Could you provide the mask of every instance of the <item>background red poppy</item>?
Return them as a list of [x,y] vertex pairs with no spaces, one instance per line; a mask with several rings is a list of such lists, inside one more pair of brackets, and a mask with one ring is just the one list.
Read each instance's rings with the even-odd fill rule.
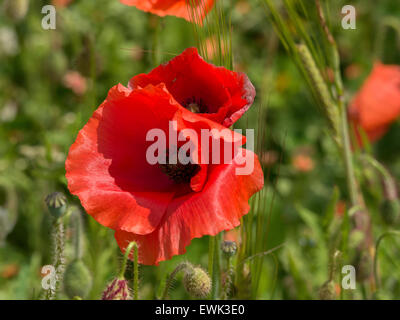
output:
[[215,0],[120,0],[120,2],[126,5],[134,6],[140,10],[158,15],[162,17],[168,15],[170,15],[183,18],[189,21],[201,22],[207,14],[212,8],[214,4]]
[[207,118],[222,124],[227,127],[231,126],[235,122],[248,110],[253,103],[256,94],[255,89],[246,74],[234,72],[222,67],[217,67],[203,60],[196,48],[188,48],[184,52],[167,63],[159,66],[147,74],[140,74],[134,77],[130,80],[129,87],[132,88],[144,87],[149,84],[158,85],[156,84],[164,83],[169,91],[182,106],[189,108],[191,104],[195,104],[198,109],[196,112]]
[[375,141],[384,135],[389,128],[390,124],[396,120],[400,114],[400,66],[394,65],[386,65],[376,62],[371,73],[368,77],[359,91],[350,104],[349,115],[356,127],[361,127],[366,133],[371,142]]

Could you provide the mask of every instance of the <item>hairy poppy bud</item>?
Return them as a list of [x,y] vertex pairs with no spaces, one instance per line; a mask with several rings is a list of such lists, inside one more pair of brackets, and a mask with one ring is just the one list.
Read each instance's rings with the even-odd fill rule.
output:
[[67,209],[67,202],[66,198],[64,194],[59,192],[55,192],[51,194],[50,194],[46,197],[45,201],[50,212],[56,219],[59,218],[64,215]]
[[9,18],[15,21],[18,21],[24,18],[28,10],[29,4],[29,0],[5,0],[3,5],[4,11]]
[[235,255],[237,250],[237,246],[236,242],[228,240],[226,240],[221,243],[221,249],[224,255],[228,257],[231,257]]
[[89,270],[84,263],[80,260],[76,260],[67,266],[64,276],[64,287],[67,294],[70,299],[72,299],[77,296],[82,298],[86,298],[92,286],[92,277]]
[[336,294],[335,285],[334,281],[330,280],[329,280],[323,284],[319,291],[319,298],[322,300],[332,300],[336,299]]
[[183,281],[185,289],[192,296],[198,298],[204,298],[208,296],[211,290],[211,280],[209,276],[202,268],[198,267],[189,267],[185,269],[185,273]]
[[116,278],[107,286],[102,295],[102,300],[130,300],[131,298],[130,292],[129,290],[128,281],[124,279]]

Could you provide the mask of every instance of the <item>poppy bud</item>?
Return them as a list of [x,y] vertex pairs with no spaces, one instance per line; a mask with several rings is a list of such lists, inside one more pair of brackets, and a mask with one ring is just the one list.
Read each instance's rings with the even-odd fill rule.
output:
[[7,16],[11,19],[15,21],[19,21],[24,18],[28,10],[29,4],[29,0],[5,0],[3,6],[4,11]]
[[400,204],[398,200],[396,199],[390,200],[392,199],[386,199],[382,202],[380,210],[382,218],[386,225],[392,225],[396,224],[399,220],[400,212]]
[[185,269],[185,273],[183,281],[185,289],[192,296],[198,298],[204,298],[208,296],[211,290],[211,280],[209,276],[202,268],[198,267],[189,267]]
[[236,242],[228,240],[226,240],[221,243],[221,249],[223,253],[226,257],[231,257],[235,255],[237,250],[237,246]]
[[336,294],[335,285],[334,281],[330,280],[329,280],[323,284],[319,291],[319,298],[322,300],[335,300],[336,298]]
[[67,202],[66,198],[64,194],[59,192],[55,192],[51,194],[50,194],[46,197],[45,201],[49,210],[53,217],[57,219],[64,215],[67,209]]
[[89,270],[84,263],[80,260],[76,260],[67,266],[64,276],[64,287],[68,297],[72,299],[77,296],[82,298],[86,298],[92,286],[92,277]]
[[107,286],[102,295],[102,300],[130,300],[131,298],[130,292],[129,290],[128,281],[124,279],[116,278]]

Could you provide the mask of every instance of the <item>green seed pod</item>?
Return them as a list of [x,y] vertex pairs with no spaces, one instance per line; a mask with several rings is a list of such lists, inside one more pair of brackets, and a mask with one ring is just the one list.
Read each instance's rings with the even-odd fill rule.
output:
[[131,300],[130,289],[129,291],[128,281],[124,279],[116,278],[107,286],[102,295],[102,300]]
[[45,201],[49,210],[53,217],[57,219],[63,216],[65,213],[67,209],[67,201],[65,195],[59,192],[55,192],[51,194],[50,194],[46,197]]
[[53,217],[57,219],[63,216],[67,210],[67,199],[63,193],[59,192],[53,192],[47,196],[45,201],[50,212]]
[[8,17],[14,21],[19,21],[23,19],[26,15],[28,10],[29,4],[29,0],[5,0],[3,4],[3,8],[5,13]]
[[389,200],[391,199],[386,199],[382,202],[380,210],[382,218],[385,224],[390,225],[394,225],[399,222],[400,210],[400,204],[398,200],[397,199]]
[[80,260],[76,260],[67,266],[64,276],[64,287],[68,297],[72,299],[77,296],[85,299],[90,291],[92,286],[92,277],[90,272],[84,263]]
[[185,289],[192,296],[198,298],[204,298],[208,296],[211,290],[211,280],[209,276],[202,268],[198,267],[189,267],[185,269],[185,273],[183,281]]
[[336,298],[336,294],[335,285],[334,281],[330,280],[327,280],[322,286],[319,291],[319,298],[322,300],[335,300]]
[[227,240],[226,240],[221,243],[221,249],[223,253],[226,257],[231,257],[235,255],[237,251],[237,246],[236,242]]

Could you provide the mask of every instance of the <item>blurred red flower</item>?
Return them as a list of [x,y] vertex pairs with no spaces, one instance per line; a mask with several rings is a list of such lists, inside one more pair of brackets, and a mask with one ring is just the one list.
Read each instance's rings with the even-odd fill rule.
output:
[[217,67],[204,61],[200,56],[196,48],[188,48],[184,52],[167,63],[159,66],[147,74],[140,74],[134,77],[130,80],[129,87],[134,88],[144,87],[150,84],[156,85],[161,83],[165,84],[168,90],[177,101],[183,106],[207,118],[222,124],[227,127],[231,126],[235,122],[249,109],[253,102],[256,94],[254,87],[248,78],[244,73],[237,73],[226,69],[222,67]]
[[65,7],[69,5],[73,0],[52,0],[52,4],[56,6],[57,7]]
[[294,156],[292,160],[293,167],[297,170],[303,172],[308,172],[313,170],[314,168],[314,162],[310,156],[306,154],[298,154]]
[[352,101],[349,108],[349,116],[355,127],[355,131],[361,143],[360,128],[364,130],[371,142],[375,141],[382,137],[387,131],[392,123],[397,119],[400,114],[400,66],[394,65],[385,65],[380,63],[376,63],[372,71],[357,94]]
[[121,3],[126,5],[133,6],[143,11],[152,13],[162,17],[168,15],[170,15],[178,17],[183,18],[188,21],[193,21],[201,23],[204,18],[212,8],[214,4],[215,0],[120,0]]
[[64,86],[70,89],[77,95],[82,95],[86,92],[87,88],[87,84],[86,79],[79,72],[75,71],[69,71],[64,75],[63,80],[63,82]]
[[[136,241],[139,246],[139,262],[145,264],[156,264],[178,254],[183,254],[193,238],[216,234],[224,230],[230,230],[240,224],[240,218],[249,211],[248,199],[262,188],[264,182],[263,173],[257,157],[250,151],[239,147],[232,157],[232,162],[228,164],[191,163],[187,164],[150,164],[146,156],[147,149],[155,142],[146,141],[146,136],[150,129],[159,129],[168,134],[170,121],[176,121],[178,133],[185,129],[193,129],[200,137],[200,131],[204,129],[229,132],[229,137],[217,135],[213,138],[219,141],[221,148],[237,140],[241,146],[245,141],[244,137],[201,115],[191,112],[178,103],[177,98],[182,98],[186,89],[189,96],[194,95],[206,84],[205,80],[199,84],[186,75],[197,75],[198,71],[186,66],[183,73],[173,75],[177,87],[169,87],[175,95],[170,92],[165,84],[148,84],[126,88],[119,84],[111,89],[107,98],[80,132],[75,142],[70,149],[66,163],[66,176],[70,192],[78,196],[87,213],[104,226],[114,229],[116,239],[123,252],[130,241]],[[208,83],[208,95],[205,102],[213,106],[218,106],[220,94]],[[236,175],[236,169],[242,167],[254,161],[254,170],[248,175]],[[174,69],[179,59],[163,68]],[[209,82],[220,88],[220,84],[210,77]],[[239,161],[240,155],[245,159],[245,164]],[[201,152],[200,141],[195,142]],[[184,78],[185,88],[179,76]],[[192,90],[191,85],[197,86]],[[143,75],[139,79],[147,77]]]

